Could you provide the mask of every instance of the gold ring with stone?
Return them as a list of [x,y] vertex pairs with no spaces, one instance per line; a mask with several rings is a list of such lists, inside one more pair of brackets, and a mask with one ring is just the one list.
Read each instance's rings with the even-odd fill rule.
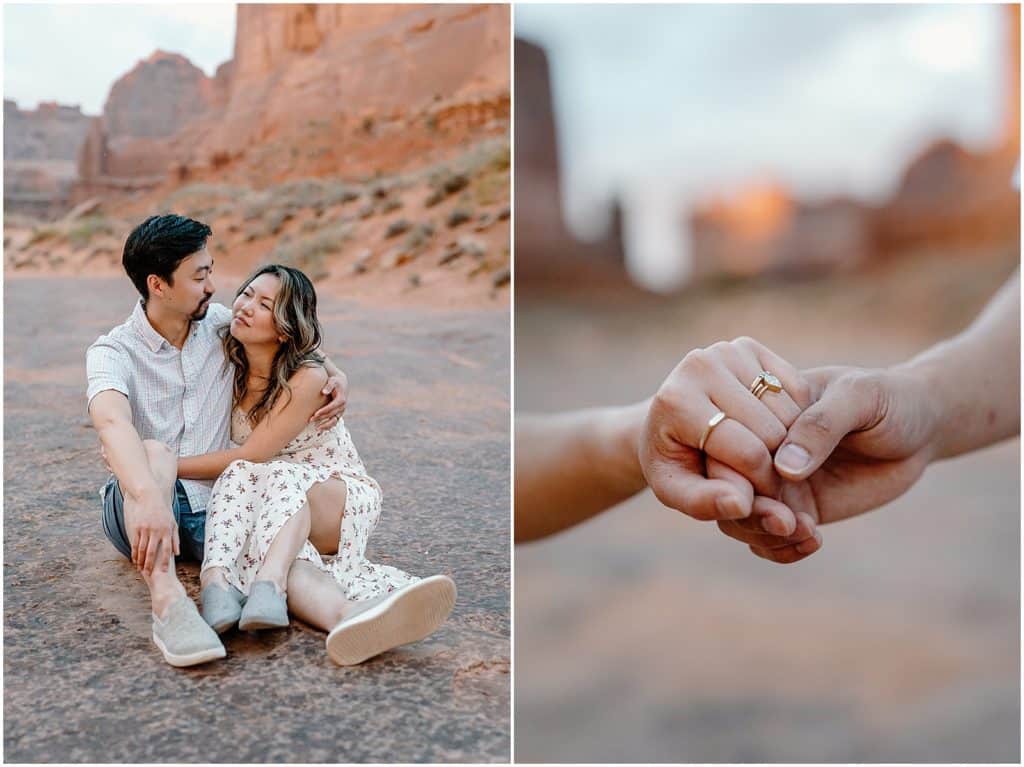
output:
[[750,386],[749,389],[759,400],[765,391],[769,391],[777,393],[782,391],[782,384],[776,376],[767,371],[761,371]]
[[726,414],[722,411],[718,411],[709,421],[702,434],[699,441],[699,450],[703,452],[706,441],[715,427],[725,420]]

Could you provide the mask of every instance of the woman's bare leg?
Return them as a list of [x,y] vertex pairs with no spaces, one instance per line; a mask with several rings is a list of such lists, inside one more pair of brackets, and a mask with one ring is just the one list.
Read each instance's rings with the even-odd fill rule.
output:
[[305,622],[327,632],[331,631],[341,620],[353,602],[345,598],[341,588],[332,576],[305,560],[294,560],[288,575],[288,606],[291,613]]
[[310,508],[311,522],[309,539],[313,546],[322,554],[336,554],[338,549],[341,525],[347,499],[347,484],[342,480],[331,479],[313,485],[306,494]]
[[212,585],[216,585],[226,590],[231,588],[229,583],[225,575],[225,568],[219,567],[210,567],[200,572],[200,581],[202,588]]
[[274,538],[263,561],[252,580],[272,581],[280,593],[294,593],[288,588],[289,574],[295,559],[310,535],[310,507],[307,503],[287,521]]

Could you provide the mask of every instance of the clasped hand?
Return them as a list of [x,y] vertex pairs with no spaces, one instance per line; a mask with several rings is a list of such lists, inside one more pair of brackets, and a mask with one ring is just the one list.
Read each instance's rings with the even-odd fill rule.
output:
[[[936,421],[926,384],[901,371],[835,367],[801,371],[752,338],[741,338],[690,352],[670,374],[652,400],[638,448],[641,467],[648,484],[662,503],[700,520],[715,520],[723,534],[748,545],[754,554],[778,563],[794,563],[819,550],[823,540],[817,526],[871,510],[899,496],[916,481],[932,457]],[[763,391],[758,398],[750,388],[763,370],[777,377],[782,391]],[[703,450],[698,448],[708,425],[719,410],[727,416],[707,433]]]

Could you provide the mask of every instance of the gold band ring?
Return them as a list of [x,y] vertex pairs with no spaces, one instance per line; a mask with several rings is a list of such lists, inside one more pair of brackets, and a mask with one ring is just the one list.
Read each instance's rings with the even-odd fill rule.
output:
[[699,450],[703,452],[706,441],[714,428],[726,419],[726,414],[722,411],[718,411],[709,421],[702,434],[699,441]]
[[782,391],[782,384],[776,376],[766,371],[761,371],[750,386],[749,389],[759,400],[765,391],[770,391],[777,393]]

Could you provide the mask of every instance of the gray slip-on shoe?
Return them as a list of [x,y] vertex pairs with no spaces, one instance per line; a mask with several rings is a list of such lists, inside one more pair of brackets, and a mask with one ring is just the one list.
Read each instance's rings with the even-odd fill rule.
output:
[[225,632],[238,622],[241,614],[244,598],[239,590],[229,585],[227,589],[217,584],[210,584],[202,589],[201,596],[201,613],[204,620],[219,634]]
[[287,627],[289,623],[286,596],[278,593],[275,585],[269,581],[255,581],[252,585],[249,595],[241,611],[239,623],[239,629],[247,631]]
[[421,640],[436,631],[445,621],[453,609],[456,597],[455,583],[447,576],[439,575],[423,579],[386,595],[361,602],[329,633],[325,643],[331,661],[343,666],[356,665],[372,657],[401,645]]
[[203,620],[191,599],[184,595],[171,605],[165,618],[161,619],[154,615],[152,622],[152,634],[153,640],[169,664],[176,667],[192,666],[225,657],[226,651],[218,636],[208,624]]

